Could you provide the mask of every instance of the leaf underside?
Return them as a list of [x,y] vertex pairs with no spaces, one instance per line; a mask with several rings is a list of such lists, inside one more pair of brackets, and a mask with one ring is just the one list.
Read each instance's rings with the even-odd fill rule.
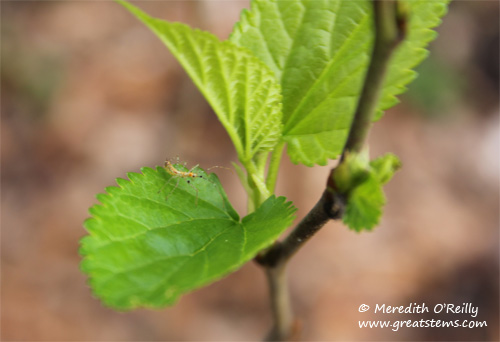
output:
[[258,152],[271,150],[275,146],[282,134],[281,88],[270,69],[249,51],[238,46],[229,41],[221,41],[211,33],[192,28],[184,24],[169,22],[150,17],[136,7],[123,1],[118,1],[155,33],[169,49],[182,65],[193,81],[203,94],[212,107],[231,138],[241,160],[248,161]]
[[82,270],[89,275],[89,282],[95,295],[107,305],[120,310],[127,310],[139,307],[158,308],[174,304],[180,295],[214,281],[236,269],[254,257],[259,251],[272,243],[291,223],[295,209],[282,197],[270,197],[257,211],[240,221],[237,214],[231,206],[215,174],[207,175],[201,168],[193,171],[204,178],[189,178],[189,184],[186,178],[173,177],[162,168],[142,168],[142,174],[128,173],[129,180],[117,179],[118,187],[108,187],[105,194],[97,196],[101,203],[89,209],[92,217],[84,223],[89,235],[82,239],[80,252],[84,257],[81,266]]
[[[343,149],[367,69],[374,39],[372,6],[368,0],[353,1],[349,0],[290,0],[286,1],[268,0],[252,0],[251,10],[242,13],[240,22],[236,24],[230,39],[234,43],[247,48],[268,65],[282,85],[283,105],[284,139],[288,145],[287,151],[292,161],[310,166],[316,164],[325,165],[328,159],[335,159]],[[417,76],[412,69],[427,56],[426,45],[437,36],[431,29],[440,23],[440,17],[444,15],[449,0],[415,0],[407,2],[410,12],[407,38],[396,51],[390,65],[377,111],[376,119],[381,118],[382,111],[394,106],[398,101],[395,96],[406,91],[406,85]]]

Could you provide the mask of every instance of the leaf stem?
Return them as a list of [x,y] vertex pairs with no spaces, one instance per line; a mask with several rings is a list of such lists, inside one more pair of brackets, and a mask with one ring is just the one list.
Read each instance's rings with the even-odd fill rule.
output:
[[256,154],[254,158],[257,169],[262,178],[263,176],[264,178],[266,163],[268,158],[269,152],[260,152]]
[[267,188],[270,193],[274,193],[276,185],[278,174],[279,169],[283,152],[285,145],[285,141],[280,141],[275,148],[271,155],[271,157],[267,176],[266,183]]
[[[257,262],[265,268],[270,287],[270,293],[274,319],[274,326],[269,336],[278,341],[285,341],[291,339],[292,331],[293,314],[289,301],[286,283],[286,266],[291,257],[318,231],[331,219],[338,219],[342,217],[345,207],[345,198],[337,192],[333,175],[335,168],[331,172],[327,180],[326,188],[318,202],[297,226],[290,233],[282,242],[278,242],[256,258]],[[397,0],[373,0],[375,31],[375,41],[372,56],[356,111],[353,120],[348,138],[339,163],[343,162],[346,152],[360,152],[366,140],[382,89],[384,79],[391,55],[406,33],[406,15],[399,9]],[[275,163],[279,163],[279,158],[273,153],[267,181],[268,190],[275,185],[274,175],[278,173]]]
[[[255,210],[257,208],[271,195],[267,188],[264,179],[264,169],[260,170],[253,160],[242,163],[247,171],[248,177],[248,183],[249,187],[253,190],[252,194],[252,198]],[[259,160],[256,161],[259,162]]]

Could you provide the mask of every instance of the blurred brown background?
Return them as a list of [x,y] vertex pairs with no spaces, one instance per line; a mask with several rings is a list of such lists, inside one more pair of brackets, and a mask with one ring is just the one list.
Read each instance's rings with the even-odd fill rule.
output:
[[[130,171],[138,172],[141,166],[162,165],[165,157],[178,155],[190,164],[229,166],[236,157],[227,135],[191,81],[159,40],[119,5],[102,1],[1,1],[1,186],[2,229],[1,234],[1,336],[2,340],[89,341],[190,340],[259,340],[270,326],[265,279],[258,267],[251,263],[221,281],[183,297],[176,306],[158,311],[113,312],[91,296],[85,277],[79,270],[78,240],[85,234],[82,223],[97,194]],[[455,1],[439,30],[441,36],[431,45],[432,57],[419,67],[420,76],[399,104],[376,124],[370,138],[372,158],[388,151],[400,156],[405,166],[386,187],[388,202],[382,222],[372,233],[355,234],[339,223],[330,223],[296,256],[290,267],[290,281],[295,311],[302,322],[304,340],[365,341],[498,340],[499,170],[499,43],[499,6],[497,1]],[[488,328],[447,328],[359,329],[357,320],[414,319],[475,319],[461,315],[388,315],[357,312],[361,304],[405,305],[424,302],[431,307],[437,303],[471,303],[479,308],[478,320],[487,320]],[[226,38],[247,1],[160,1],[138,3],[141,8],[158,17],[187,23]],[[284,161],[277,192],[295,202],[300,219],[318,199],[330,167],[307,168]],[[238,212],[244,214],[244,197],[235,175],[222,169],[218,173]]]

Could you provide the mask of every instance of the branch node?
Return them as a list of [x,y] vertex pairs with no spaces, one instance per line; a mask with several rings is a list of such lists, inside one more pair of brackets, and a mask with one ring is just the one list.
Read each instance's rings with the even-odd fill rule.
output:
[[278,266],[278,262],[281,260],[282,250],[282,243],[278,241],[273,245],[263,252],[257,255],[254,260],[261,266],[265,268],[275,268]]
[[346,196],[342,194],[335,192],[329,192],[328,190],[329,195],[327,199],[324,204],[324,210],[330,219],[335,220],[342,218],[345,211],[346,201]]

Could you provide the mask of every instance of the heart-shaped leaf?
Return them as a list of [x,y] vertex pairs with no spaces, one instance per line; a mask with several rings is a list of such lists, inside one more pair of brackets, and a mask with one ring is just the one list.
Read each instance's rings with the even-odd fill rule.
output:
[[[181,294],[208,284],[233,271],[251,259],[262,249],[273,243],[282,231],[288,227],[293,219],[294,207],[282,197],[271,197],[260,207],[241,221],[227,199],[226,195],[215,174],[208,175],[200,168],[191,171],[198,177],[186,177],[172,176],[163,168],[142,168],[142,174],[128,173],[129,180],[117,179],[118,187],[108,187],[105,194],[97,196],[101,203],[89,209],[92,217],[84,223],[89,235],[81,240],[81,253],[84,257],[80,268],[90,276],[89,282],[95,294],[106,304],[117,309],[126,310],[138,307],[161,307],[173,304]],[[177,164],[176,169],[187,171]]]

